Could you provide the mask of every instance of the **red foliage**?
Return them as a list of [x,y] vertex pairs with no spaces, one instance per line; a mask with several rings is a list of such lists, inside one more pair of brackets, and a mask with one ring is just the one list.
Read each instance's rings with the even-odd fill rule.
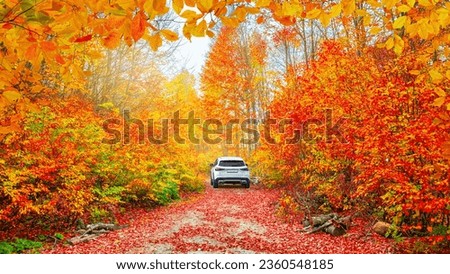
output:
[[[275,119],[289,118],[294,124],[286,129],[287,134],[279,135],[280,144],[276,146],[267,145],[259,152],[271,155],[271,162],[281,174],[280,184],[291,183],[297,193],[313,193],[317,199],[318,205],[326,209],[340,210],[354,208],[375,214],[406,230],[413,228],[426,232],[426,227],[448,226],[448,215],[450,211],[449,164],[442,151],[443,144],[448,137],[438,122],[443,112],[432,104],[440,90],[448,89],[448,83],[434,83],[410,73],[411,69],[419,69],[415,56],[406,55],[399,58],[384,55],[380,50],[370,50],[361,57],[346,51],[340,43],[328,41],[323,44],[317,58],[303,74],[290,80],[271,105],[271,113]],[[285,141],[293,136],[293,129],[301,128],[309,121],[317,121],[307,126],[308,132],[299,143],[289,144]],[[332,132],[327,130],[337,123],[339,132]]]

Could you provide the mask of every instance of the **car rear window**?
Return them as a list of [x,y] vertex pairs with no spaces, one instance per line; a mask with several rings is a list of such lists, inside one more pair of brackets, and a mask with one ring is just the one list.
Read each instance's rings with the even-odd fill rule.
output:
[[238,167],[245,166],[245,165],[244,161],[234,160],[223,160],[225,161],[220,161],[219,165],[225,167]]

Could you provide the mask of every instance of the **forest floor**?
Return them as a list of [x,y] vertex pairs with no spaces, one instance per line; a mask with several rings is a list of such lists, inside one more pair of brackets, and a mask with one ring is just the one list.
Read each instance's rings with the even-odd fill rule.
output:
[[147,211],[141,210],[136,210],[126,213],[121,221],[127,223],[128,227],[102,235],[91,241],[72,246],[60,244],[55,247],[45,250],[44,253],[111,253],[118,254],[131,253],[135,254],[166,253],[275,253],[280,254],[303,253],[392,253],[392,240],[386,239],[371,232],[371,224],[359,219],[353,220],[353,225],[344,236],[336,237],[320,232],[312,234],[301,233],[302,225],[298,223],[287,223],[276,215],[277,200],[280,196],[279,191],[252,185],[250,189],[246,189],[239,186],[225,186],[215,189],[207,185],[205,192],[166,206]]

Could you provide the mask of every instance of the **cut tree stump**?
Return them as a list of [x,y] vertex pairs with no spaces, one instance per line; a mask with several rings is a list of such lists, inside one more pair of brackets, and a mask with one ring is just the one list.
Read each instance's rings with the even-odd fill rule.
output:
[[74,245],[92,240],[98,237],[99,235],[107,233],[111,231],[120,229],[125,227],[127,226],[120,226],[115,224],[97,223],[95,224],[91,224],[87,225],[85,229],[82,229],[77,231],[80,235],[74,237],[68,240],[68,243]]
[[325,228],[324,231],[325,232],[333,236],[341,236],[345,234],[346,234],[346,230],[344,228],[337,226],[339,227],[332,225]]
[[[321,215],[310,218],[313,225],[309,225],[305,227],[302,231],[308,234],[314,233],[322,231],[334,236],[340,236],[345,234],[350,227],[351,223],[351,216],[340,217],[335,212],[330,214]],[[305,222],[304,220],[304,225],[305,223],[309,224],[309,221]]]
[[345,234],[346,234],[347,229],[349,228],[348,221],[343,219],[350,219],[349,217],[345,217],[338,221],[332,219],[331,221],[332,225],[325,228],[324,230],[325,232],[334,236],[341,236]]

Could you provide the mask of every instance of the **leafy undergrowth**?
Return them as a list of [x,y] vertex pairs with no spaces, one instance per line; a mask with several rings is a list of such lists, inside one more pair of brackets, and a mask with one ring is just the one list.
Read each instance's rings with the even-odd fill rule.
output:
[[0,242],[0,254],[24,253],[34,253],[38,251],[43,246],[41,242],[32,241],[27,239],[24,239],[16,238],[15,241],[9,242]]
[[275,206],[280,193],[276,190],[271,190],[253,186],[249,189],[234,187],[225,187],[214,189],[207,187],[205,194],[192,196],[187,200],[149,211],[137,210],[129,213],[120,221],[130,224],[127,228],[101,236],[94,240],[74,246],[64,245],[59,245],[52,249],[44,250],[44,253],[200,253],[355,253],[385,253],[392,252],[392,241],[379,236],[367,233],[367,223],[359,219],[354,220],[354,225],[344,237],[335,237],[321,233],[307,235],[299,232],[301,224],[289,224],[276,217]]
[[397,252],[401,253],[422,254],[450,254],[450,236],[427,236],[425,237],[413,237],[404,239],[403,241],[397,244],[395,248]]

